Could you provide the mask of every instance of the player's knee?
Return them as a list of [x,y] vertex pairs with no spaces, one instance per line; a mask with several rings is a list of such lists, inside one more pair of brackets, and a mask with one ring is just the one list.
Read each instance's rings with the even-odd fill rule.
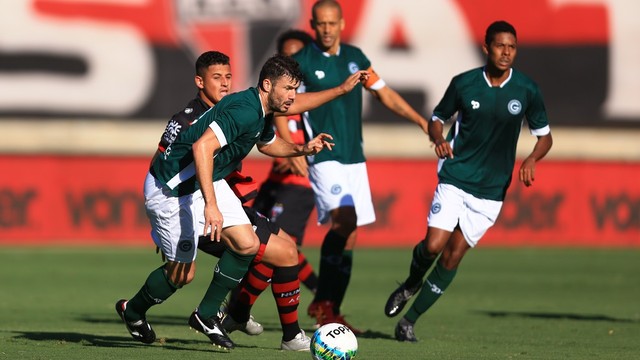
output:
[[241,255],[255,255],[259,251],[260,245],[258,237],[253,232],[252,236],[248,236],[244,238],[234,242],[235,246],[231,247],[233,251]]
[[165,268],[167,272],[167,278],[175,287],[180,288],[190,283],[195,277],[195,263],[182,263],[168,262]]

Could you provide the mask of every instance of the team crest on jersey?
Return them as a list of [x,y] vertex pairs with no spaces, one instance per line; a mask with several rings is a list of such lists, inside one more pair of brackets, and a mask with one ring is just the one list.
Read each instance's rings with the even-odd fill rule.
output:
[[355,62],[349,62],[348,64],[348,68],[351,74],[353,74],[359,71],[360,70],[358,66]]
[[189,114],[193,112],[193,108],[185,108],[184,112],[185,114]]
[[331,193],[335,195],[340,194],[342,190],[340,185],[336,184],[331,187]]
[[178,243],[178,247],[181,251],[186,252],[190,252],[193,248],[193,244],[192,242],[187,240],[183,240]]
[[439,203],[434,203],[431,208],[431,212],[434,214],[436,214],[440,212],[441,208],[441,204]]
[[320,70],[316,70],[315,73],[316,77],[320,80],[324,78],[325,76],[325,75],[324,71]]
[[519,100],[515,99],[514,99],[510,101],[509,101],[508,105],[507,105],[509,113],[510,113],[513,115],[517,115],[521,112],[522,108],[522,106]]
[[476,110],[477,109],[480,107],[480,103],[478,101],[474,100],[472,100],[471,103],[472,109]]

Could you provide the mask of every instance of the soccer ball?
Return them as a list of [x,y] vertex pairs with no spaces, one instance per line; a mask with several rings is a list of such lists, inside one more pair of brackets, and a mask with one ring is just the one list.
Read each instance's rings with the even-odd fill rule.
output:
[[354,359],[357,353],[358,347],[357,339],[349,327],[338,323],[330,323],[322,326],[315,331],[311,340],[310,349],[312,358],[316,360],[349,360]]

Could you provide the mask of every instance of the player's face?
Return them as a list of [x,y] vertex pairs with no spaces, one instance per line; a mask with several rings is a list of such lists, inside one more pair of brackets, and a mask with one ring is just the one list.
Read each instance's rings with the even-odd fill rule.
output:
[[275,112],[286,112],[293,103],[296,95],[296,91],[300,84],[300,81],[295,81],[285,75],[273,83],[268,94],[268,107]]
[[287,39],[283,44],[281,53],[286,56],[290,56],[298,52],[303,46],[304,48],[304,44],[301,40],[295,39]]
[[340,34],[344,27],[344,20],[342,17],[339,9],[333,6],[323,6],[316,9],[314,19],[311,20],[311,27],[314,29],[316,37],[316,42],[326,51],[332,54],[336,53],[339,47],[340,41]]
[[209,106],[213,106],[219,102],[222,98],[231,92],[231,81],[232,77],[230,65],[215,64],[210,66],[209,66],[202,77],[196,75],[196,85],[201,91],[201,97]]
[[517,51],[517,45],[516,38],[510,33],[506,32],[496,33],[493,40],[489,46],[485,44],[483,48],[487,57],[487,64],[497,70],[504,71],[508,70],[512,67]]

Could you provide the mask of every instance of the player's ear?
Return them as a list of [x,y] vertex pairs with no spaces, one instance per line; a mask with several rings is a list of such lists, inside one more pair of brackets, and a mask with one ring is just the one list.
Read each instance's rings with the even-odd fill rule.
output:
[[261,86],[262,90],[266,92],[270,92],[271,89],[273,84],[272,83],[270,79],[264,78],[261,84]]
[[199,89],[203,89],[204,87],[204,81],[202,77],[197,75],[196,75],[194,79],[196,86]]
[[344,18],[341,18],[340,21],[340,31],[343,31],[345,27],[345,22]]
[[489,49],[487,44],[485,43],[483,43],[482,48],[482,50],[485,56],[488,56],[489,52]]

